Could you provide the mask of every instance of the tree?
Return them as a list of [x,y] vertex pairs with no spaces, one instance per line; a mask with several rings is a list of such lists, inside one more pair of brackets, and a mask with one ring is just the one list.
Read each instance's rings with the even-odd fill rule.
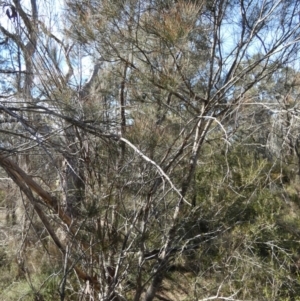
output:
[[[256,98],[265,83],[279,83],[283,74],[282,70],[287,70],[297,57],[299,32],[298,1],[190,1],[96,1],[74,0],[66,1],[61,17],[63,21],[52,24],[51,14],[47,7],[39,15],[36,2],[32,0],[29,9],[16,0],[12,3],[18,18],[8,18],[9,26],[0,25],[3,43],[2,56],[11,57],[2,59],[2,72],[11,75],[1,86],[1,148],[0,165],[19,188],[32,207],[63,257],[59,292],[61,300],[67,297],[67,283],[75,283],[74,270],[78,278],[76,293],[104,300],[154,300],[174,261],[197,250],[211,248],[210,241],[222,242],[231,228],[235,229],[253,213],[236,219],[235,207],[245,193],[245,209],[256,194],[256,205],[267,195],[269,200],[268,180],[267,161],[259,161],[243,150],[238,156],[232,155],[239,144],[237,135],[252,128],[251,115],[268,120],[269,105],[264,114],[257,112],[257,105],[265,105]],[[208,178],[211,184],[198,179],[203,172],[200,165],[208,162],[213,166]],[[290,139],[291,120],[289,116],[285,122],[284,138]],[[230,295],[247,294],[236,286],[233,292],[227,287],[223,293]],[[217,192],[225,195],[223,208],[216,206]],[[214,170],[221,158],[226,162],[219,175]],[[235,164],[233,158],[242,158],[248,156],[247,165]],[[268,101],[276,97],[271,89],[266,88]],[[234,223],[230,225],[231,214],[225,214],[227,209],[233,209]],[[247,149],[249,140],[241,138],[241,146]],[[212,200],[212,207],[203,204],[206,198]],[[213,191],[211,183],[223,186]],[[253,166],[260,168],[258,173],[252,173]],[[268,216],[268,222],[272,222],[273,210]],[[284,98],[291,90],[282,91]],[[243,118],[245,122],[241,125],[236,121]],[[58,232],[65,232],[65,238],[59,236]],[[253,212],[259,212],[253,204]],[[216,299],[222,290],[220,285]],[[263,185],[261,190],[254,185]],[[205,193],[201,194],[202,185]]]

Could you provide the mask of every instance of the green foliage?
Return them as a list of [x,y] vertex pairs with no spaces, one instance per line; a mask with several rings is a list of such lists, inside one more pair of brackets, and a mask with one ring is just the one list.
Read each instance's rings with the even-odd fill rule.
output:
[[[206,229],[200,229],[192,235],[203,233],[214,233],[203,239],[199,249],[193,251],[186,259],[192,269],[198,276],[196,293],[199,298],[205,296],[207,291],[211,292],[220,288],[223,295],[228,295],[238,292],[237,297],[241,299],[280,300],[294,300],[300,293],[300,288],[298,284],[299,272],[297,263],[300,257],[299,248],[299,217],[300,209],[298,200],[287,203],[282,196],[283,185],[291,189],[293,185],[289,176],[289,181],[283,181],[289,167],[281,162],[273,163],[257,157],[254,152],[250,152],[238,146],[230,148],[225,151],[219,150],[212,152],[207,156],[203,155],[207,164],[199,165],[196,175],[196,188],[197,194],[196,203],[198,215],[190,216],[189,222],[191,229],[196,229],[197,223],[206,221]],[[260,297],[256,294],[260,292]]]
[[54,299],[58,300],[59,298],[58,289],[57,291],[59,280],[57,276],[52,276],[40,274],[36,274],[35,276],[30,279],[26,279],[12,282],[1,290],[0,294],[1,300],[9,301],[13,301],[17,300],[21,298],[26,301],[30,301],[34,300],[39,301],[49,301]]

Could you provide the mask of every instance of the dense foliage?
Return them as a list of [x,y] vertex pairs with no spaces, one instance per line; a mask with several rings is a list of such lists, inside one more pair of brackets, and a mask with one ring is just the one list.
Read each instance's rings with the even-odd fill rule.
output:
[[261,1],[201,0],[148,0],[67,0],[62,3],[13,0],[1,3],[2,13],[0,27],[0,168],[0,268],[0,300],[7,300],[264,300],[300,300],[299,270],[300,266],[299,240],[300,234],[300,151],[299,118],[300,74],[298,69],[300,25],[299,20],[300,3],[296,0]]

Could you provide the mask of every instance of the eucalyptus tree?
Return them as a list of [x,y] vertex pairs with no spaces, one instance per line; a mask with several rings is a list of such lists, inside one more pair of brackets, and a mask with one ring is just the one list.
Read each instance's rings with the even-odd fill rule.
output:
[[[249,102],[253,89],[285,65],[289,65],[297,58],[299,34],[299,5],[298,1],[158,1],[103,1],[69,0],[64,3],[59,21],[54,26],[49,6],[42,7],[40,14],[34,0],[28,8],[15,0],[11,3],[2,3],[4,10],[9,9],[8,26],[1,25],[3,73],[10,74],[1,89],[2,141],[0,164],[30,201],[53,241],[65,258],[61,284],[59,290],[63,300],[73,269],[83,284],[81,292],[102,300],[142,299],[150,301],[158,294],[171,262],[177,254],[197,248],[202,243],[225,231],[220,224],[211,231],[183,233],[189,221],[200,221],[203,215],[198,202],[195,175],[199,161],[204,160],[205,146],[216,137],[228,147],[239,125],[234,117],[257,108],[257,101]],[[15,154],[26,156],[26,165],[17,162]],[[63,239],[57,235],[57,227],[67,232],[67,238]]]

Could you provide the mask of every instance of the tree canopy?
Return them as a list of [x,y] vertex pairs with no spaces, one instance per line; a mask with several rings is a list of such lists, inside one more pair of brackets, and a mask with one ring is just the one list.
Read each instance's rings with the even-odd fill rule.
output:
[[1,3],[2,11],[0,26],[0,175],[0,240],[0,265],[5,272],[0,281],[0,295],[2,300],[145,300],[296,300],[300,294],[299,277],[300,146],[299,125],[300,74],[299,70],[300,4],[298,0],[233,0],[156,0],[68,0],[58,3],[13,0]]

